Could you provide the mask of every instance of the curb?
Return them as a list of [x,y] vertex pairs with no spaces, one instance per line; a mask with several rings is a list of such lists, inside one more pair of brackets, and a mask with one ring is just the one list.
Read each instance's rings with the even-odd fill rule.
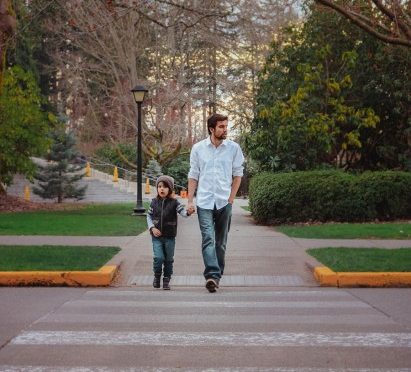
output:
[[66,286],[75,287],[98,286],[109,286],[118,270],[119,266],[115,265],[107,265],[96,271],[37,271],[5,272],[7,271],[0,272],[0,286]]
[[346,287],[411,287],[411,272],[335,272],[324,266],[318,266],[313,268],[313,272],[315,279],[319,282],[321,286]]

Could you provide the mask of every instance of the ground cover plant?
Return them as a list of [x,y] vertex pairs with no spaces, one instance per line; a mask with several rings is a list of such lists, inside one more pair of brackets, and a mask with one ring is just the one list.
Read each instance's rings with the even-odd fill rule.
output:
[[43,245],[41,246],[0,246],[0,254],[1,258],[0,265],[0,271],[50,271],[73,270],[85,271],[90,270],[94,271],[99,269],[116,254],[121,250],[117,247],[81,246],[55,246]]
[[328,248],[320,248],[308,249],[307,252],[323,264],[336,272],[411,272],[411,248],[390,249],[372,248],[360,248],[330,247]]
[[125,203],[121,204],[90,204],[80,208],[68,210],[31,211],[15,213],[0,213],[0,235],[62,235],[85,236],[134,236],[139,234],[147,228],[146,221],[144,216],[132,216],[134,205],[133,203]]
[[395,222],[393,223],[331,223],[307,225],[286,225],[276,226],[275,229],[291,237],[303,238],[332,239],[411,239],[411,222]]

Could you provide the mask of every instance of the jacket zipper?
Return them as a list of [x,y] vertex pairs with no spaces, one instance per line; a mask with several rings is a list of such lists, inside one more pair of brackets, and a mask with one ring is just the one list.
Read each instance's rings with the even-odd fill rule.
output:
[[164,201],[165,201],[163,198],[162,203],[161,211],[160,226],[161,227],[160,231],[163,232],[163,215]]

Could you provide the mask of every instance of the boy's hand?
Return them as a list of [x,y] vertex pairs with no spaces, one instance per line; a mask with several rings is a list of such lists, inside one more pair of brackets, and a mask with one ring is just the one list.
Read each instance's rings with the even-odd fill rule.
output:
[[191,207],[191,209],[187,209],[187,215],[189,216],[194,213],[194,211]]
[[190,215],[194,213],[195,213],[196,210],[194,205],[193,202],[188,202],[187,209],[188,214]]
[[162,235],[160,230],[154,227],[151,229],[153,235],[156,237],[160,237]]

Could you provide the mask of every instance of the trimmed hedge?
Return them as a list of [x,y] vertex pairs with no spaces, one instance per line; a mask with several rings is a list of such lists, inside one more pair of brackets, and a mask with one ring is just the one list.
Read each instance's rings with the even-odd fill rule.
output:
[[377,220],[389,220],[403,218],[411,218],[411,173],[391,171],[373,172],[366,172],[356,175],[339,171],[307,171],[303,172],[281,173],[262,173],[253,177],[250,183],[249,194],[251,212],[258,223],[284,223],[289,222],[326,221],[353,222]]

